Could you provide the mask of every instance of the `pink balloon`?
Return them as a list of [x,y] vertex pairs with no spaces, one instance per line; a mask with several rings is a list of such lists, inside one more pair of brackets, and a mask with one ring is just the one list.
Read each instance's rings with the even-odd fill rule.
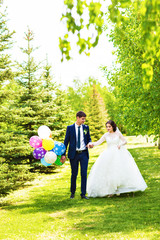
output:
[[34,148],[37,148],[42,147],[42,139],[37,136],[32,136],[29,141],[30,145]]

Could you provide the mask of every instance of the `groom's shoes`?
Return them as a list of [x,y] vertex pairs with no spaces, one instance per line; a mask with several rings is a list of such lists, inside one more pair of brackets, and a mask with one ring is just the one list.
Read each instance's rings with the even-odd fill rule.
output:
[[89,198],[84,195],[81,195],[81,198],[84,199],[89,200]]
[[71,193],[70,198],[71,199],[73,199],[75,196],[75,194]]

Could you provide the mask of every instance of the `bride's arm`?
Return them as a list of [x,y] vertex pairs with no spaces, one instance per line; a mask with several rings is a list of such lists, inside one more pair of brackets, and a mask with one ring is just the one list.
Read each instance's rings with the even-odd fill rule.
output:
[[90,144],[92,146],[97,146],[104,142],[106,140],[105,135],[105,133],[98,141],[94,142],[90,142],[88,145],[89,148]]
[[124,145],[128,143],[127,142],[126,140],[120,131],[119,130],[118,134],[120,138],[122,141],[118,146],[118,148],[119,148]]

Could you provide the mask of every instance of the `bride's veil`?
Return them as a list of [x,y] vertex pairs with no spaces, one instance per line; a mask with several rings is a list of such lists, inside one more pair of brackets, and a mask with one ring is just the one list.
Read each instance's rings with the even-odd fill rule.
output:
[[116,127],[116,132],[122,134],[120,131],[118,127]]
[[[120,134],[123,138],[123,135],[119,129],[120,128],[116,127],[116,134],[117,132],[119,136]],[[122,140],[119,141],[122,142]]]

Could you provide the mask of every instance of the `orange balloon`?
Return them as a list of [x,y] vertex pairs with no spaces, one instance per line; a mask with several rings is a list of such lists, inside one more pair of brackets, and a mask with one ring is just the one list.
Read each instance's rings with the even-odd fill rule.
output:
[[49,138],[52,138],[52,134],[51,132]]

